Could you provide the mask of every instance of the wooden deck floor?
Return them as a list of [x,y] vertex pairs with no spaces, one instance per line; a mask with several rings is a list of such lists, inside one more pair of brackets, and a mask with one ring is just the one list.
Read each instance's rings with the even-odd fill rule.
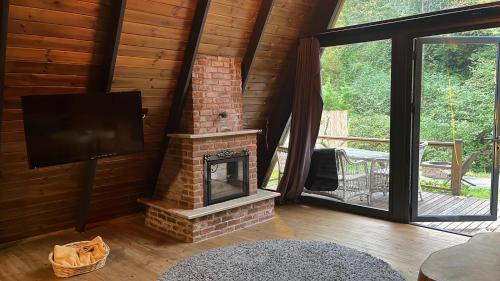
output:
[[[474,198],[422,191],[422,200],[419,201],[419,215],[425,215],[485,215],[489,214],[489,201]],[[473,235],[482,232],[500,232],[500,214],[496,221],[457,222],[420,222],[415,224],[424,226],[466,235]],[[388,209],[388,196],[385,196],[381,193],[374,194],[370,207],[386,210]],[[352,198],[349,203],[360,205],[367,206],[366,200],[361,200],[357,198]]]
[[[424,192],[423,199],[419,204],[419,214],[424,215],[434,215],[438,214],[443,215],[488,215],[490,211],[490,201],[478,199],[468,197],[456,196],[428,192]],[[454,222],[426,222],[418,223],[419,225],[467,235],[473,235],[482,232],[500,232],[500,220],[498,217],[496,221]]]

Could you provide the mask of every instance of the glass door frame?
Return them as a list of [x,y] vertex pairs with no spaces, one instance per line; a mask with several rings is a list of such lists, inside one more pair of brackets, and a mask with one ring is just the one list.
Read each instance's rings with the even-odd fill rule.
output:
[[500,1],[490,3],[447,10],[386,21],[347,27],[332,29],[324,33],[313,35],[319,40],[321,48],[388,39],[392,39],[391,72],[391,90],[390,153],[389,211],[385,211],[368,207],[323,200],[319,203],[326,206],[353,213],[406,223],[411,222],[411,187],[414,182],[412,175],[413,159],[415,159],[415,152],[413,138],[413,117],[415,106],[412,98],[413,88],[414,54],[413,50],[415,38],[424,37],[447,33],[467,31],[477,29],[500,27]]
[[[420,138],[420,120],[422,91],[423,73],[423,46],[426,44],[488,44],[495,45],[497,54],[496,61],[496,82],[494,114],[493,119],[494,128],[493,133],[494,139],[498,139],[500,132],[500,87],[499,83],[500,72],[500,37],[491,37],[487,36],[479,37],[460,37],[423,37],[414,39],[414,85],[412,97],[413,101],[413,159],[418,159]],[[499,170],[499,157],[500,141],[493,140],[492,145],[493,155],[492,164],[490,210],[490,215],[425,215],[427,216],[418,215],[419,183],[419,164],[414,162],[412,166],[411,203],[411,222],[438,222],[469,221],[491,221],[497,219]]]

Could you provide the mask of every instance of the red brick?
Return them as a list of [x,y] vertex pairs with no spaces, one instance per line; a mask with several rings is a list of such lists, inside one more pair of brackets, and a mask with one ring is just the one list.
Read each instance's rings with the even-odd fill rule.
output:
[[[163,232],[172,237],[185,242],[196,242],[241,229],[248,226],[271,219],[274,213],[274,203],[273,198],[260,203],[243,206],[192,220],[189,220],[178,217],[173,217],[168,213],[153,207],[148,207],[145,223],[147,226],[158,231]],[[260,211],[252,215],[245,215],[251,210],[255,209],[257,205],[262,207]],[[231,220],[225,222],[223,218],[229,218],[230,216],[237,217]],[[158,219],[157,215],[166,216],[167,220]]]

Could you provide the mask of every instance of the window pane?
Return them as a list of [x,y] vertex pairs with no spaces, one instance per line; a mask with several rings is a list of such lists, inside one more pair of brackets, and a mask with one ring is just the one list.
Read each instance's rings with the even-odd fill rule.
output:
[[346,0],[334,25],[335,28],[361,24],[397,18],[432,12],[449,9],[494,2],[494,0]]
[[[322,88],[324,105],[319,136],[315,148],[335,148],[337,168],[338,187],[327,185],[306,187],[304,195],[319,197],[328,200],[340,201],[349,204],[387,210],[389,206],[389,148],[390,126],[391,86],[391,40],[376,41],[325,48],[321,59],[322,69]],[[330,179],[322,169],[318,179]]]

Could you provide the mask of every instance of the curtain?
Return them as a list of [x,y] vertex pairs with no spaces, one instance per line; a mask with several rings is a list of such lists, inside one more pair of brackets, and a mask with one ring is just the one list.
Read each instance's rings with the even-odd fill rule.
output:
[[287,201],[296,201],[301,194],[309,171],[311,158],[319,131],[320,123],[323,107],[323,101],[321,93],[320,60],[320,46],[317,38],[305,38],[300,40],[297,57],[297,62],[295,78],[295,88],[293,98],[292,114],[288,152],[288,155],[283,176],[279,184],[278,189],[281,195],[279,199],[280,203]]

